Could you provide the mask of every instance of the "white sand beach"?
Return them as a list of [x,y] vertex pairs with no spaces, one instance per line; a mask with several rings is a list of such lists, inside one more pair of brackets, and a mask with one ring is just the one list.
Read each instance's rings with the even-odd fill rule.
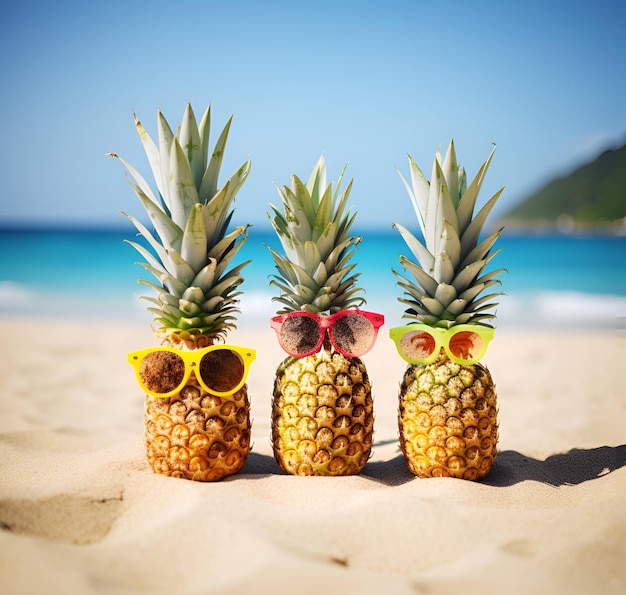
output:
[[241,473],[214,484],[158,476],[149,469],[143,446],[143,396],[126,361],[126,352],[157,344],[148,329],[112,325],[3,319],[0,323],[0,592],[13,595],[38,593],[57,594],[203,593],[210,594],[436,594],[453,593],[614,594],[626,592],[626,396],[623,378],[626,355],[626,336],[622,333],[499,331],[484,359],[497,385],[500,408],[500,453],[489,476],[479,483],[453,479],[417,479],[409,473],[399,449],[396,418],[398,385],[405,366],[383,331],[374,349],[364,357],[372,382],[376,416],[374,454],[359,476],[331,478],[300,478],[284,474],[273,459],[270,443],[270,398],[275,367],[284,357],[270,329],[235,330],[229,342],[258,349],[248,381],[253,420],[253,448]]

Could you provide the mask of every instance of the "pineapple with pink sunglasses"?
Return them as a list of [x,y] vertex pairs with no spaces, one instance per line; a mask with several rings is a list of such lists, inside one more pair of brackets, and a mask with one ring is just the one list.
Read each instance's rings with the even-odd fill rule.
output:
[[281,346],[289,356],[277,368],[272,403],[272,442],[275,459],[283,470],[294,475],[349,475],[359,473],[369,458],[373,433],[373,402],[368,374],[361,357],[372,348],[384,319],[382,315],[358,309],[365,302],[356,283],[358,275],[352,272],[356,265],[350,262],[360,238],[348,234],[355,215],[345,210],[352,183],[340,194],[341,174],[333,194],[332,184],[326,185],[326,167],[322,156],[306,185],[295,175],[291,177],[291,184],[278,189],[282,200],[283,212],[271,205],[270,219],[283,247],[285,256],[270,248],[278,271],[271,282],[281,293],[273,299],[283,305],[282,310],[270,321]]

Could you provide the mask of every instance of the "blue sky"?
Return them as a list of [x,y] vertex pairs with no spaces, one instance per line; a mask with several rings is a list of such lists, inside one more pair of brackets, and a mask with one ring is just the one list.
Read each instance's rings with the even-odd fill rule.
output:
[[626,143],[626,53],[623,35],[626,13],[622,0],[497,2],[349,1],[177,1],[39,2],[25,0],[0,7],[0,127],[1,131],[0,222],[127,225],[119,210],[141,215],[141,208],[125,178],[122,165],[104,155],[111,150],[119,153],[147,176],[149,169],[133,124],[133,109],[154,135],[157,108],[176,126],[190,100],[198,117],[212,103],[214,140],[229,116],[235,114],[222,173],[229,174],[249,157],[253,172],[238,196],[236,222],[266,226],[267,203],[279,201],[274,184],[287,184],[293,172],[306,179],[322,151],[327,159],[329,179],[336,179],[345,162],[355,182],[351,197],[359,225],[389,227],[393,221],[413,222],[411,206],[395,167],[407,174],[407,152],[429,173],[435,150],[454,137],[459,161],[473,175],[496,141],[498,149],[484,187],[485,199],[503,185],[507,187],[499,206],[500,214],[555,174],[564,173],[604,149]]

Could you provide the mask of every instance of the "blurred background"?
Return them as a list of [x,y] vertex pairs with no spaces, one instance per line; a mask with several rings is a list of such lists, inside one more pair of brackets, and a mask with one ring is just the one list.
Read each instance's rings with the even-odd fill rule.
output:
[[146,275],[135,263],[139,256],[122,239],[133,239],[135,231],[119,210],[146,219],[119,163],[105,155],[114,150],[150,179],[149,167],[133,123],[134,111],[153,137],[159,108],[174,127],[190,101],[198,118],[211,103],[214,141],[229,117],[234,115],[222,171],[222,182],[248,158],[253,168],[237,199],[234,224],[254,224],[240,258],[254,260],[245,270],[242,323],[265,325],[274,308],[268,277],[275,268],[265,245],[277,246],[266,216],[270,203],[280,202],[274,185],[288,184],[291,173],[306,179],[323,152],[332,181],[348,162],[346,179],[355,178],[350,202],[358,213],[354,231],[364,237],[356,257],[369,308],[383,311],[391,324],[399,322],[403,311],[391,266],[400,269],[398,254],[409,253],[391,223],[400,222],[417,233],[416,217],[396,168],[408,178],[408,152],[429,176],[434,155],[454,138],[458,159],[472,179],[496,142],[498,147],[482,190],[480,205],[506,185],[489,226],[506,225],[493,266],[505,269],[498,325],[570,328],[623,327],[626,310],[626,162],[625,3],[618,1],[436,3],[418,1],[264,1],[42,2],[25,0],[0,7],[0,123],[4,140],[0,147],[0,316],[11,316],[148,322],[135,280]]

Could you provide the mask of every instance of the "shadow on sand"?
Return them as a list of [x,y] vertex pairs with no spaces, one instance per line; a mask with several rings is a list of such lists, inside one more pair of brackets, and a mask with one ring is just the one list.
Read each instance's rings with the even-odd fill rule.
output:
[[[567,452],[552,455],[544,460],[536,459],[512,450],[500,452],[488,476],[479,483],[496,487],[508,487],[526,481],[535,481],[554,486],[576,485],[602,477],[626,466],[626,444],[616,447],[604,446],[591,449],[573,449]],[[397,486],[418,479],[409,472],[402,453],[389,460],[368,462],[360,475],[390,486]],[[280,468],[272,456],[251,452],[241,472],[253,478],[269,475],[287,475]]]
[[[536,459],[512,450],[500,452],[489,474],[480,483],[497,487],[508,487],[526,481],[535,481],[554,486],[576,485],[602,477],[626,466],[626,444],[616,447],[604,446],[591,449],[573,449],[567,452],[552,455],[544,460]],[[403,455],[399,455],[390,460],[371,462],[366,465],[363,473],[371,478],[391,486],[400,485],[417,478],[411,474],[406,466]]]
[[273,456],[257,453],[251,451],[248,456],[244,465],[240,473],[233,476],[235,478],[243,474],[250,476],[253,479],[257,479],[263,476],[272,475],[287,475],[279,466]]
[[561,453],[550,456],[544,460],[535,459],[524,455],[516,451],[504,451],[500,453],[489,475],[483,480],[484,484],[502,487],[510,486],[527,480],[536,481],[553,486],[577,485],[606,475],[626,466],[626,444],[615,447],[604,446],[591,449],[573,449],[565,453]]

